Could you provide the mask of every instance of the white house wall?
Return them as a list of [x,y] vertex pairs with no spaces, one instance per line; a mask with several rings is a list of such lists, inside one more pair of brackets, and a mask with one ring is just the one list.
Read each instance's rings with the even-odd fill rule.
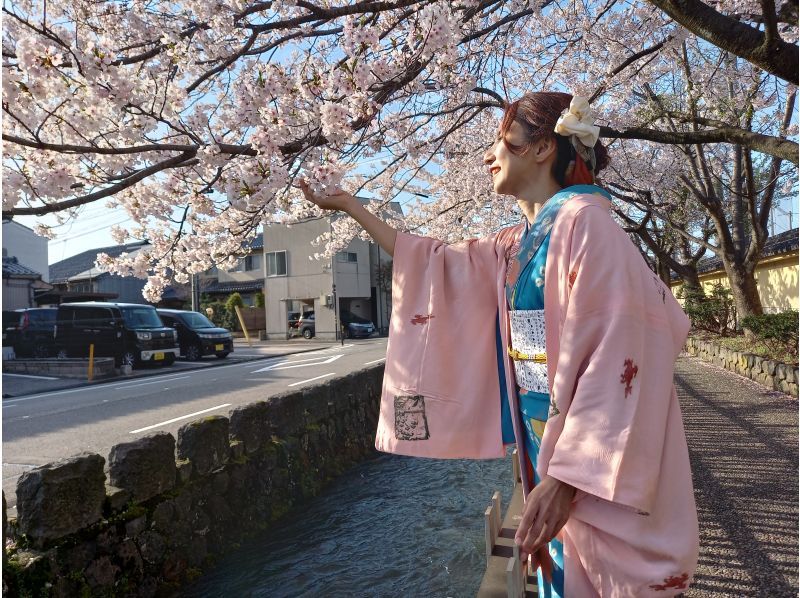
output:
[[19,264],[27,267],[42,275],[42,281],[49,282],[48,249],[48,241],[43,237],[38,236],[30,229],[14,221],[7,221],[2,224],[2,239],[3,255],[9,257],[16,257]]

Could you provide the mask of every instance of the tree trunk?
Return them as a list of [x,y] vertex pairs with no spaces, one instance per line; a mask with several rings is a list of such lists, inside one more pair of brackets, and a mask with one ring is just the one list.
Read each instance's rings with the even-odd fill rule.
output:
[[[747,316],[764,314],[753,270],[736,266],[733,264],[725,264],[725,268],[730,282],[731,290],[737,312],[736,316],[737,326],[742,319]],[[753,337],[745,328],[745,333],[748,338]]]

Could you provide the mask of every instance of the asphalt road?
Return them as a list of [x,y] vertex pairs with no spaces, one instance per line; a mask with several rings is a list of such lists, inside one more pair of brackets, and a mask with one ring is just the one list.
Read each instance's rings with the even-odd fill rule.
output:
[[84,451],[94,452],[106,457],[112,445],[156,431],[166,431],[176,436],[179,428],[193,419],[209,415],[226,414],[232,409],[273,395],[378,363],[385,357],[387,338],[375,338],[351,341],[319,350],[269,358],[234,362],[191,370],[165,369],[143,377],[102,384],[57,390],[4,399],[2,403],[3,437],[3,486],[9,506],[16,503],[16,479],[27,469]]

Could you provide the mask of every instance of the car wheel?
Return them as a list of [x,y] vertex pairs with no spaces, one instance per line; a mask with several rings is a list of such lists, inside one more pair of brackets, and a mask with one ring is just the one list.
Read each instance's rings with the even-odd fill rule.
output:
[[65,359],[68,357],[66,349],[59,349],[57,352],[56,357],[59,359]]
[[307,328],[303,330],[303,337],[306,339],[311,339],[313,335],[310,329]]
[[220,359],[222,359],[226,358],[229,354],[228,352],[223,352],[219,353],[216,353],[216,357]]
[[174,364],[175,360],[175,355],[173,354],[166,354],[163,363],[164,366],[170,366]]
[[122,355],[120,359],[120,365],[125,366],[129,366],[133,368],[138,366],[138,361],[136,355],[133,351],[125,351]]
[[50,347],[43,343],[39,343],[34,346],[33,353],[33,357],[38,358],[46,358],[50,356]]
[[198,360],[202,358],[202,351],[200,347],[196,344],[191,344],[187,346],[185,354],[186,359],[193,361]]

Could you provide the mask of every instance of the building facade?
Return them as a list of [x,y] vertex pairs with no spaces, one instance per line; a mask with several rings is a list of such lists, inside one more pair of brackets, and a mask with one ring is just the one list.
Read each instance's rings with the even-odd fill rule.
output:
[[47,281],[49,280],[48,263],[48,239],[35,234],[33,230],[12,220],[3,221],[2,234],[2,280],[3,310],[11,310],[36,306],[35,299],[36,295],[51,288]]
[[[289,334],[288,320],[291,315],[314,311],[316,336],[321,339],[339,339],[341,314],[347,312],[372,321],[380,332],[387,334],[391,309],[391,257],[374,243],[356,238],[332,259],[322,260],[312,259],[313,254],[321,250],[312,244],[319,236],[331,231],[331,218],[347,216],[335,215],[328,218],[313,219],[293,224],[265,224],[263,237],[266,334],[268,339],[285,339]],[[392,202],[390,209],[400,212],[399,204]]]

